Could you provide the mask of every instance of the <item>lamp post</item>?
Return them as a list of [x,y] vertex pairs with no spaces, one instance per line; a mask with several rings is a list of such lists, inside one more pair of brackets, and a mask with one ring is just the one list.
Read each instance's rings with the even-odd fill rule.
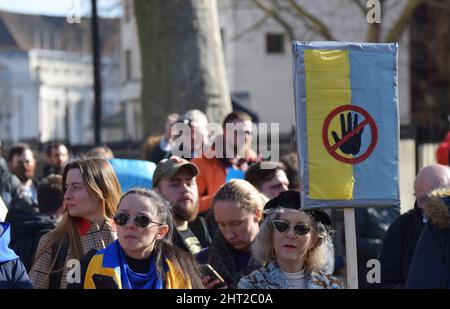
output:
[[65,106],[64,104],[65,111],[64,120],[65,128],[64,126],[65,132],[65,143],[68,147],[70,144],[70,107],[69,96],[68,92],[69,92],[68,88],[66,88],[64,89],[65,99]]
[[100,55],[100,41],[98,28],[97,7],[97,0],[91,0],[92,6],[92,16],[91,20],[92,32],[92,46],[93,54],[94,76],[94,133],[95,145],[97,146],[101,145],[101,103],[102,99],[101,92]]

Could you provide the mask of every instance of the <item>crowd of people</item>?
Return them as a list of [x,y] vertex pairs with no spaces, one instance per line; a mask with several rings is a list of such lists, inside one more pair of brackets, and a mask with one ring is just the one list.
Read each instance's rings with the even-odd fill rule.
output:
[[[6,208],[6,218],[0,218],[0,288],[73,289],[228,289],[340,289],[345,287],[345,279],[335,266],[342,258],[335,250],[336,228],[329,211],[304,210],[301,204],[297,153],[289,153],[278,162],[264,161],[252,147],[252,118],[244,112],[232,112],[222,123],[223,135],[211,137],[208,133],[206,115],[197,109],[181,115],[173,114],[168,116],[164,135],[155,140],[142,159],[156,163],[149,186],[128,189],[124,192],[113,164],[114,156],[108,146],[97,147],[84,154],[70,157],[69,149],[62,143],[49,143],[46,152],[46,163],[38,178],[35,155],[27,144],[21,143],[11,146],[5,160],[0,155],[0,207]],[[363,288],[419,288],[426,287],[449,288],[450,200],[450,167],[444,163],[425,167],[418,173],[414,187],[416,202],[413,209],[401,216],[396,208],[362,208],[356,210],[356,223],[359,277],[359,286]],[[381,264],[381,282],[369,283],[366,279],[366,262],[377,257]],[[177,123],[189,126],[190,134],[175,135],[172,129]],[[212,147],[204,148],[212,137],[218,142]],[[228,130],[229,124],[240,125],[235,133]],[[73,261],[79,261],[80,271],[74,271]],[[189,149],[179,156],[180,145]]]

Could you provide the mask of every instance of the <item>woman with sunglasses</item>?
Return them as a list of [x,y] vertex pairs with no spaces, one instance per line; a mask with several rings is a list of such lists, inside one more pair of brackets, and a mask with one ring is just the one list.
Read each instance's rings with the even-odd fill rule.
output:
[[61,221],[55,229],[42,237],[39,243],[35,260],[29,275],[34,288],[66,288],[68,284],[67,279],[68,272],[72,269],[74,264],[68,262],[73,259],[79,260],[90,251],[104,248],[116,239],[116,233],[112,221],[121,193],[120,185],[112,167],[106,160],[95,158],[80,159],[69,162],[64,169],[62,182],[64,193],[64,200],[65,212]]
[[116,224],[118,239],[105,249],[96,253],[90,262],[84,280],[84,289],[103,288],[132,289],[175,289],[198,288],[203,287],[198,270],[198,266],[190,255],[183,250],[176,247],[171,243],[173,227],[173,221],[170,204],[156,192],[143,189],[131,189],[121,199],[114,220]]
[[266,204],[265,209],[267,216],[261,225],[260,232],[252,246],[252,255],[265,266],[244,277],[238,282],[238,289],[319,289],[342,288],[342,281],[321,271],[328,260],[328,256],[331,240],[327,226],[321,222],[325,217],[323,212],[301,211],[299,193],[295,191],[286,191]]

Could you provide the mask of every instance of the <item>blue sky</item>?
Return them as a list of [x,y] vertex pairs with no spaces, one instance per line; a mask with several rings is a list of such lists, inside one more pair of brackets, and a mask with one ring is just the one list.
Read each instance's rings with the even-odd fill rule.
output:
[[[83,16],[90,13],[90,8],[91,0],[0,0],[0,10],[30,14],[36,14],[60,16],[66,16],[71,10],[74,11],[81,12],[82,17]],[[98,11],[99,15],[106,17],[116,17],[121,14],[120,1],[118,0],[97,0]]]

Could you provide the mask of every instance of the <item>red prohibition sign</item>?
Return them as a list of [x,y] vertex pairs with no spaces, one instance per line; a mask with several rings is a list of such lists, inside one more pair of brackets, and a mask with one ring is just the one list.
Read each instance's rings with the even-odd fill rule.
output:
[[[322,132],[323,143],[324,143],[326,149],[331,156],[337,160],[346,163],[352,164],[356,164],[361,162],[368,158],[374,149],[376,145],[378,137],[377,127],[374,120],[367,111],[360,107],[355,105],[344,105],[338,107],[328,114],[324,121]],[[331,121],[336,115],[347,110],[354,111],[359,113],[365,117],[365,118],[359,125],[346,135],[338,142],[333,145],[330,145],[328,137],[328,129]],[[371,142],[369,146],[365,152],[361,155],[357,157],[349,158],[337,154],[336,150],[344,143],[348,140],[359,131],[366,125],[369,125],[371,129]]]

